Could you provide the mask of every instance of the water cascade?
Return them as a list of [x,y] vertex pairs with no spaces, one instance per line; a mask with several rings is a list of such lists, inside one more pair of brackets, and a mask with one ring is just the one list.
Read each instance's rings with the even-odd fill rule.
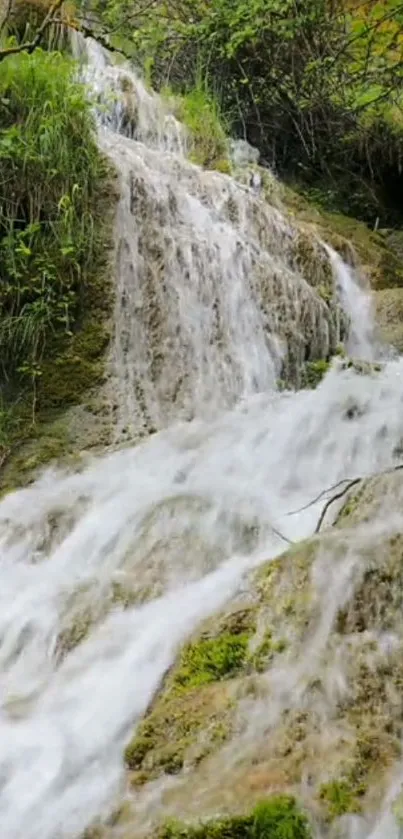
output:
[[[274,384],[284,365],[295,372],[304,360],[333,352],[348,321],[337,301],[330,307],[315,289],[319,281],[313,273],[329,268],[329,254],[319,241],[313,243],[312,273],[304,275],[297,253],[298,231],[284,214],[228,176],[201,170],[186,159],[186,133],[157,97],[148,92],[130,70],[110,66],[100,49],[90,42],[88,73],[95,95],[111,105],[101,109],[100,144],[118,169],[122,193],[116,216],[116,336],[112,352],[110,385],[118,402],[117,438],[156,430],[145,442],[97,458],[82,473],[49,471],[28,488],[5,497],[0,504],[1,585],[0,596],[0,823],[6,839],[76,839],[94,819],[108,814],[124,786],[123,748],[179,649],[199,623],[248,586],[248,572],[314,531],[324,500],[305,506],[337,481],[396,466],[403,433],[403,361],[391,361],[374,377],[333,368],[315,391],[277,392]],[[331,588],[318,580],[319,629],[296,668],[277,674],[273,702],[266,714],[276,715],[320,668],[320,651],[329,637],[336,606],[343,599],[345,578],[330,574]],[[341,304],[351,321],[356,350],[370,357],[370,314],[355,305],[354,276],[332,252],[329,276],[342,284]],[[354,566],[354,544],[350,546],[345,573]],[[260,731],[251,708],[249,733]],[[395,532],[397,514],[382,525]],[[115,94],[132,97],[127,108]]]

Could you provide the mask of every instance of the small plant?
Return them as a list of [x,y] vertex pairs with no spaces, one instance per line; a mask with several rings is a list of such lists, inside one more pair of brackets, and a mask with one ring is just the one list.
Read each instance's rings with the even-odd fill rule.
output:
[[261,643],[254,652],[250,654],[249,661],[254,670],[258,672],[264,672],[270,662],[275,654],[283,652],[286,648],[287,644],[284,639],[273,640],[271,629],[267,630]]
[[360,807],[357,801],[356,793],[352,785],[345,779],[333,780],[323,784],[320,789],[320,798],[327,803],[329,817],[332,819],[347,813],[354,813],[359,812]]
[[330,362],[323,359],[319,359],[321,360],[306,362],[302,371],[302,377],[301,386],[304,388],[315,389],[329,370]]
[[216,681],[233,676],[241,670],[247,659],[249,637],[247,633],[237,634],[226,633],[216,638],[203,638],[187,646],[182,653],[179,669],[175,675],[174,684],[181,688],[193,688],[206,683]]
[[255,808],[252,815],[253,820],[252,827],[250,834],[251,839],[309,839],[311,834],[306,816],[298,810],[296,803],[294,798],[287,796],[277,796],[260,803]]

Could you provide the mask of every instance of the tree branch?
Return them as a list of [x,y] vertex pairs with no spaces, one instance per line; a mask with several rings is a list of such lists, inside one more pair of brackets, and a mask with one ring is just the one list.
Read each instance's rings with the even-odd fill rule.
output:
[[0,62],[12,55],[24,52],[32,53],[40,44],[43,35],[46,29],[54,20],[54,15],[62,6],[65,0],[55,0],[38,29],[35,36],[31,41],[10,47],[5,48],[0,50]]
[[317,525],[315,529],[315,534],[319,533],[320,530],[327,512],[330,506],[337,500],[347,493],[356,485],[363,480],[362,476],[357,478],[352,480],[341,490],[329,499],[324,506],[319,517]]
[[[369,475],[361,476],[351,480],[347,484],[344,488],[330,498],[326,503],[323,508],[314,532],[317,534],[320,530],[327,512],[329,508],[334,502],[342,497],[346,494],[356,485],[363,481],[389,474],[398,471],[403,470],[403,464],[399,464],[398,466],[391,468]],[[313,505],[320,497],[315,499],[303,509]],[[329,491],[328,489],[323,492]]]

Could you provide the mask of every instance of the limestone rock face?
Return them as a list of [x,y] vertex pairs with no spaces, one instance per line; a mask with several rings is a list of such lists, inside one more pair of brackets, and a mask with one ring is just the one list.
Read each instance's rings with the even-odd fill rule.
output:
[[383,340],[388,344],[391,344],[399,353],[403,352],[403,288],[386,288],[375,292],[374,296],[377,320]]
[[136,796],[136,823],[141,834],[141,813],[158,778],[161,787],[160,818],[172,816],[199,820],[219,813],[242,813],[263,797],[281,792],[296,794],[327,837],[352,814],[358,820],[378,808],[392,772],[401,756],[403,665],[403,630],[401,620],[403,601],[403,543],[400,507],[403,497],[403,473],[399,470],[359,484],[343,500],[334,526],[261,567],[250,579],[248,590],[223,613],[208,621],[182,651],[143,722],[125,751],[129,782]]

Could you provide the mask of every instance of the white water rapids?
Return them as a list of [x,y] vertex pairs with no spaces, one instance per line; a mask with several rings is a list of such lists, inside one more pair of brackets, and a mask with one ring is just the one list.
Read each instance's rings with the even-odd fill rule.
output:
[[[292,269],[285,256],[292,234],[281,214],[221,174],[201,172],[186,161],[182,129],[133,76],[138,103],[136,139],[120,136],[116,119],[125,116],[117,107],[100,133],[101,143],[120,171],[123,195],[117,211],[117,315],[113,368],[119,394],[119,427],[134,433],[148,423],[160,431],[138,445],[101,457],[80,473],[64,474],[50,471],[30,487],[5,497],[0,504],[0,833],[4,839],[75,839],[96,817],[108,812],[124,782],[123,749],[182,643],[204,618],[218,609],[247,583],[247,571],[286,548],[284,539],[296,541],[312,534],[324,500],[294,516],[288,515],[343,478],[367,474],[395,464],[403,436],[403,361],[391,361],[375,376],[359,376],[352,370],[332,369],[316,391],[277,393],[274,384],[282,346],[275,330],[281,319],[273,303],[262,313],[252,275],[256,264],[277,277],[277,289],[295,322],[312,302],[312,327],[325,333],[330,327],[306,280]],[[371,317],[346,265],[337,263],[348,300],[356,353],[370,358]],[[63,633],[85,612],[94,624],[81,643],[61,654]],[[93,85],[99,89],[122,72],[99,62],[92,66]],[[124,609],[113,595],[118,586],[133,590],[138,605]],[[156,273],[149,279],[153,291],[147,303],[144,283],[153,244]],[[235,225],[223,213],[223,203],[232,197],[239,216]],[[256,232],[257,207],[267,227]],[[154,330],[161,357],[150,350]],[[138,241],[145,235],[145,224],[152,244]],[[214,323],[213,298],[221,324]],[[140,192],[141,181],[147,181],[148,193]],[[141,317],[149,304],[149,319]]]

